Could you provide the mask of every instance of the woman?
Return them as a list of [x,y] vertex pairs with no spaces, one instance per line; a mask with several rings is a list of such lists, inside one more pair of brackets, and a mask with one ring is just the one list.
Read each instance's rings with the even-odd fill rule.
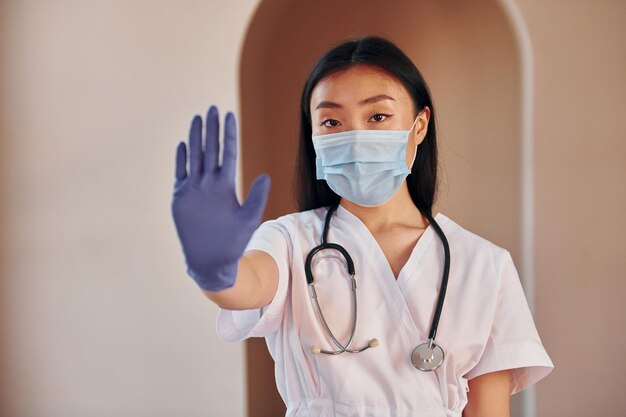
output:
[[[277,386],[291,416],[509,416],[509,397],[541,379],[554,368],[537,334],[510,252],[461,227],[442,213],[431,215],[436,190],[437,164],[435,114],[428,88],[414,64],[390,41],[374,36],[344,42],[325,53],[314,66],[302,92],[301,131],[298,159],[298,189],[300,211],[260,224],[271,181],[266,174],[257,177],[243,206],[235,195],[236,129],[234,114],[226,114],[222,166],[218,164],[218,112],[214,106],[208,111],[205,152],[202,148],[202,119],[195,116],[189,133],[190,169],[187,175],[185,142],[178,145],[175,189],[172,210],[190,276],[220,308],[217,330],[222,340],[234,342],[250,337],[265,337],[276,366]],[[333,247],[311,251],[323,241],[343,247]],[[349,275],[347,255],[354,263],[354,276]]]

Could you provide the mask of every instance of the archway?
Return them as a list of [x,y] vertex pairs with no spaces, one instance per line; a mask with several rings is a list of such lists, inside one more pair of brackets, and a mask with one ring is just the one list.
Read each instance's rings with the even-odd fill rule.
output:
[[[509,249],[516,260],[521,258],[521,179],[522,70],[516,38],[505,11],[496,0],[437,2],[404,0],[386,4],[369,0],[335,2],[328,0],[307,3],[284,0],[268,0],[261,2],[249,26],[242,51],[240,72],[241,98],[241,151],[244,191],[260,172],[268,172],[272,178],[272,189],[265,215],[270,219],[296,210],[292,189],[292,183],[299,128],[299,99],[302,86],[315,59],[330,46],[348,37],[376,34],[388,37],[398,44],[415,62],[430,86],[438,116],[438,136],[441,153],[441,177],[439,197],[436,208],[467,228]],[[264,340],[250,340],[247,347],[249,416],[278,415],[285,410],[274,386],[273,362],[267,353]],[[514,415],[519,415],[520,405],[518,397],[513,398]]]

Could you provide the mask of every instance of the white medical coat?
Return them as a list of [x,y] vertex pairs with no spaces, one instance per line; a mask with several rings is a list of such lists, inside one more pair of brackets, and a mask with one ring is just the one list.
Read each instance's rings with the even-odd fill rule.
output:
[[[310,250],[319,244],[327,207],[290,214],[263,223],[254,233],[246,250],[262,250],[275,258],[279,271],[278,291],[270,304],[260,309],[237,311],[220,309],[217,319],[217,334],[223,341],[237,342],[249,337],[265,337],[269,351],[275,362],[275,373],[278,390],[287,407],[287,417],[322,416],[353,417],[459,417],[467,402],[468,379],[493,371],[512,369],[512,394],[518,392],[546,376],[554,367],[540,340],[511,256],[507,250],[463,228],[442,213],[437,213],[435,218],[449,240],[451,263],[448,286],[436,340],[446,353],[443,363],[435,372],[423,372],[413,367],[409,358],[413,348],[427,340],[442,278],[444,251],[437,234],[430,224],[423,232],[397,279],[378,243],[361,220],[343,206],[339,206],[330,223],[328,241],[342,245],[355,261],[358,303],[357,328],[352,348],[364,347],[373,338],[378,338],[380,345],[360,353],[345,353],[338,355],[311,354],[311,346],[336,350],[317,317],[308,292],[304,269],[305,259]],[[345,342],[350,334],[351,298],[345,264],[337,251],[325,250],[313,257],[313,270],[319,302],[330,328],[340,341]]]

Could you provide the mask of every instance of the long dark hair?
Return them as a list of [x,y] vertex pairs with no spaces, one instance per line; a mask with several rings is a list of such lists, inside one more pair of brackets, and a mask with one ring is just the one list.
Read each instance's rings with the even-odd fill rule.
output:
[[338,204],[341,197],[331,190],[325,180],[316,180],[315,152],[312,142],[312,132],[310,102],[312,90],[321,79],[332,73],[358,65],[375,66],[385,71],[399,81],[406,89],[413,101],[415,116],[427,105],[430,109],[430,116],[427,134],[422,142],[418,147],[415,162],[407,179],[407,185],[412,199],[419,211],[431,213],[435,197],[437,182],[437,154],[435,113],[429,89],[420,72],[409,58],[394,44],[389,40],[378,36],[369,36],[346,41],[334,47],[321,56],[314,65],[304,86],[301,98],[301,113],[300,140],[297,158],[295,184],[296,199],[300,211]]

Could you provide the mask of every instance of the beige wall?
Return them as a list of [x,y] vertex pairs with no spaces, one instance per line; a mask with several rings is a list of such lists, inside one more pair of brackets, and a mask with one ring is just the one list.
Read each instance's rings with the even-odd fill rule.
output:
[[213,101],[224,111],[238,109],[237,63],[243,31],[255,1],[222,2],[126,1],[107,2],[15,0],[3,2],[0,24],[1,56],[1,173],[3,262],[0,303],[3,326],[0,415],[13,417],[154,416],[242,416],[245,412],[243,345],[225,345],[215,336],[216,307],[208,301],[185,273],[184,262],[169,209],[174,176],[175,145],[186,138],[192,115],[205,112]]
[[[306,14],[307,8],[323,8],[323,2],[264,1],[244,0],[229,2],[120,1],[98,6],[96,2],[16,0],[0,2],[0,179],[1,193],[0,368],[0,416],[244,415],[245,389],[242,345],[226,345],[217,340],[214,329],[215,309],[187,277],[169,211],[175,144],[186,137],[189,119],[215,101],[222,110],[239,109],[241,93],[243,188],[261,171],[282,164],[288,173],[294,152],[297,122],[297,96],[311,61],[335,38],[338,20],[350,31],[380,31],[380,21],[389,23],[385,30],[408,50],[431,85],[437,106],[444,174],[440,210],[477,232],[510,249],[519,263],[521,254],[521,67],[518,32],[502,6],[506,1],[396,2],[358,2],[377,16],[336,4],[332,15]],[[626,51],[623,46],[626,5],[619,1],[516,1],[532,41],[534,146],[534,252],[535,320],[557,370],[537,386],[537,416],[619,416],[626,407],[620,388],[626,381],[626,368],[620,354],[626,347],[623,296],[626,292],[625,237],[626,128],[621,120],[626,109]],[[294,208],[283,197],[291,192],[289,176],[274,175],[267,218]],[[282,139],[283,153],[266,145]]]
[[535,234],[536,267],[535,302],[538,325],[544,341],[555,362],[556,370],[537,390],[539,416],[622,416],[626,407],[626,398],[622,389],[626,384],[626,363],[621,356],[626,349],[626,256],[626,126],[623,121],[626,110],[626,26],[626,3],[622,1],[555,1],[521,0],[519,4],[528,25],[535,52],[536,73],[535,134],[536,217]]

